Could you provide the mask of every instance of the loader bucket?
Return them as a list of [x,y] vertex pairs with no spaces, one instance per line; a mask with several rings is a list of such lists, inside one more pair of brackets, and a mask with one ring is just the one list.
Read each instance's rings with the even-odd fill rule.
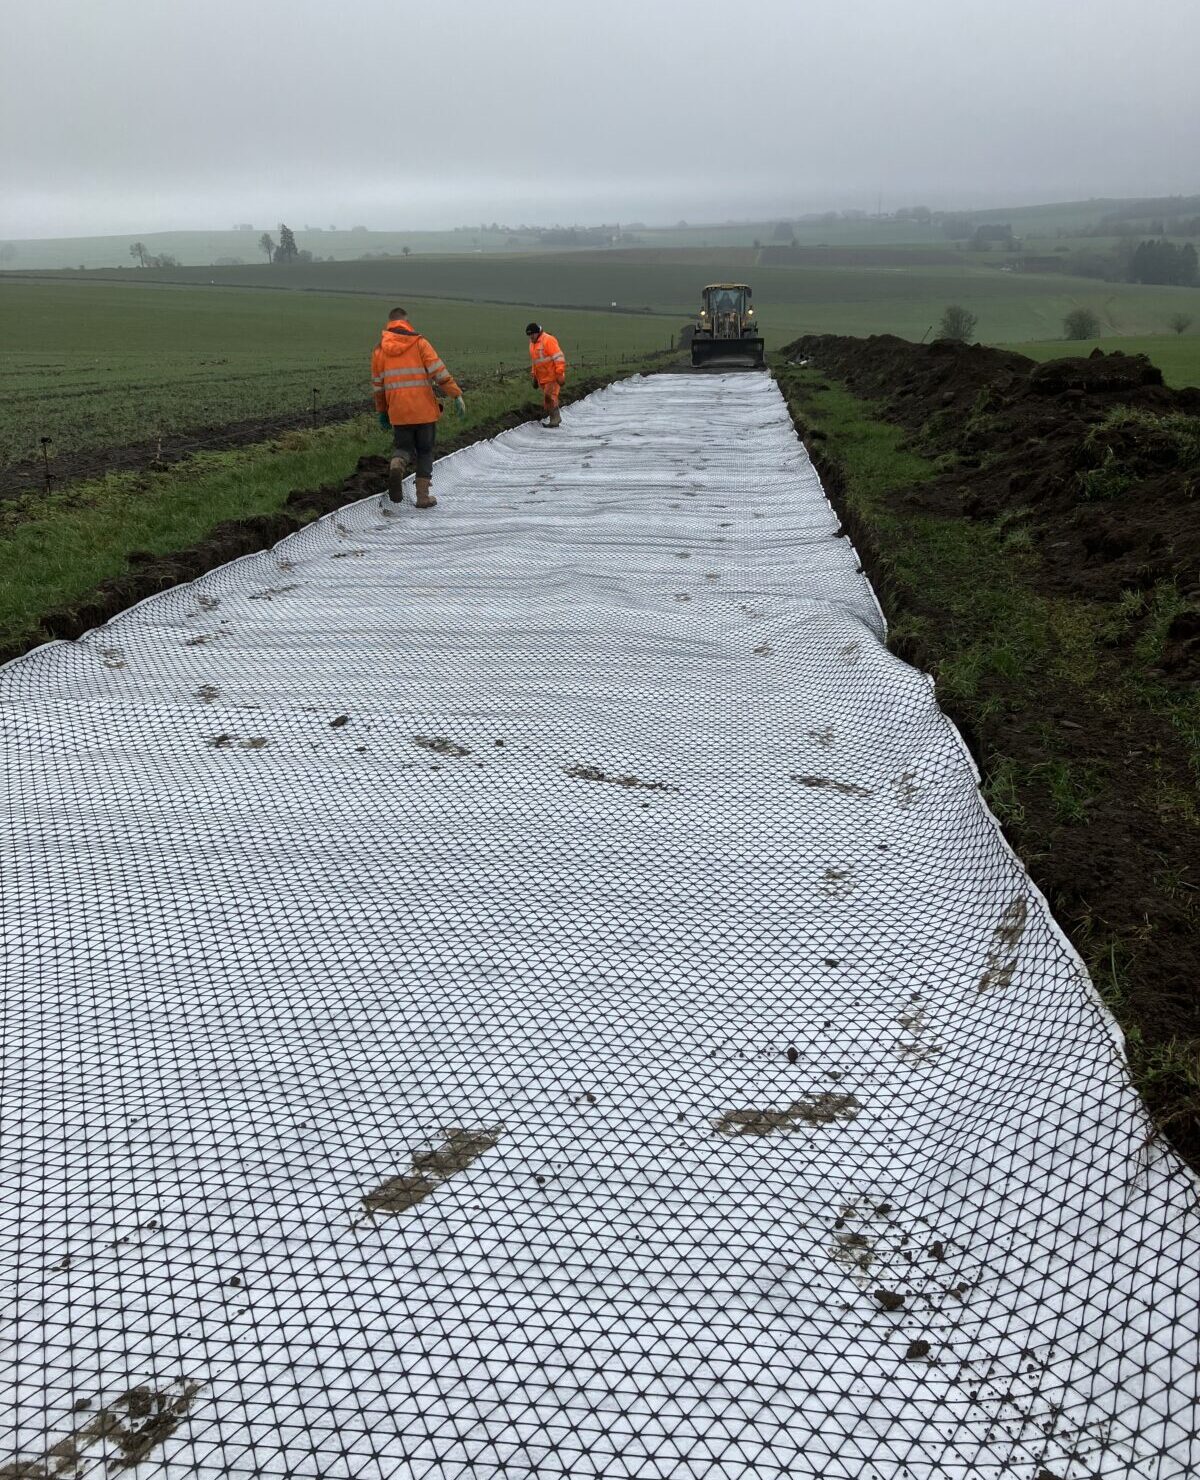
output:
[[692,353],[691,364],[695,366],[727,360],[733,364],[760,367],[765,364],[764,342],[761,337],[727,338],[715,338],[699,335],[693,338],[691,347]]

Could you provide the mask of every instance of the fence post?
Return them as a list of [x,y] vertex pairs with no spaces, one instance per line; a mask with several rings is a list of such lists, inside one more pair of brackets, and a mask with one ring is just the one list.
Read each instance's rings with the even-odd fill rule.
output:
[[311,410],[311,422],[314,430],[317,425],[317,411],[318,391],[318,387],[312,387],[311,392],[312,399]]
[[52,489],[52,482],[53,476],[50,471],[49,448],[51,441],[50,436],[41,436],[40,441],[44,465],[45,493],[49,494]]

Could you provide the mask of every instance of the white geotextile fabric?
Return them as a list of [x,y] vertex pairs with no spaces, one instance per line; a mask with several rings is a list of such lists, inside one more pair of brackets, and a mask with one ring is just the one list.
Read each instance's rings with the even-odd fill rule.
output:
[[[46,646],[0,673],[9,810],[3,862],[5,1082],[0,1157],[4,1475],[106,1474],[137,1456],[139,1476],[381,1477],[910,1477],[1184,1477],[1200,1460],[1196,1434],[1198,1188],[1151,1131],[1127,1082],[1117,1031],[981,801],[970,759],[923,676],[886,652],[880,611],[767,375],[635,378],[566,409],[560,431],[527,425],[439,463],[436,513],[383,515],[372,498],[133,610],[78,642]],[[407,1211],[365,1213],[362,1198],[458,1131],[496,1142]]]

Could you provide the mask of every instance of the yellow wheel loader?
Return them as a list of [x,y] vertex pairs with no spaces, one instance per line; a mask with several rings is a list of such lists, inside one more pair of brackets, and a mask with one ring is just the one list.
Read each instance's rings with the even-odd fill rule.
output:
[[721,360],[729,360],[761,367],[765,364],[764,342],[757,325],[750,286],[744,284],[719,283],[707,285],[702,292],[702,306],[691,343],[691,364],[698,366]]

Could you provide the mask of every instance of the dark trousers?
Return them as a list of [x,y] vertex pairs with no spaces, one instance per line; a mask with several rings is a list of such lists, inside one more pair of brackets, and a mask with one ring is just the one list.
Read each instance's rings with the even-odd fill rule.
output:
[[437,426],[436,421],[422,424],[393,425],[393,436],[395,451],[406,459],[410,465],[414,464],[417,477],[432,478],[433,456]]

